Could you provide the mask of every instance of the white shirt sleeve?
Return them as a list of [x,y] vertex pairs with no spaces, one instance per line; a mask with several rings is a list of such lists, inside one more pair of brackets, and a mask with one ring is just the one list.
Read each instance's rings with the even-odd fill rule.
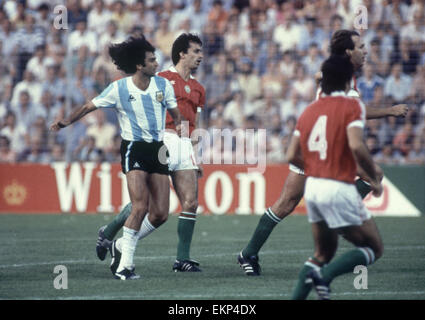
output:
[[175,95],[174,89],[171,83],[168,79],[164,79],[166,80],[165,91],[165,105],[167,109],[172,109],[177,107],[177,103]]
[[115,82],[112,82],[108,87],[103,90],[101,94],[96,97],[92,99],[92,103],[98,108],[112,108],[116,107],[117,99],[117,90]]

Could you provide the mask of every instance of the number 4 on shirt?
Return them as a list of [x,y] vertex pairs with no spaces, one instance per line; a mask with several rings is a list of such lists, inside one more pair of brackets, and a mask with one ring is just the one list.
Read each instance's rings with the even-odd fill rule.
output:
[[311,152],[319,152],[320,160],[325,160],[327,157],[327,147],[326,132],[327,116],[322,114],[315,123],[308,139],[308,150]]

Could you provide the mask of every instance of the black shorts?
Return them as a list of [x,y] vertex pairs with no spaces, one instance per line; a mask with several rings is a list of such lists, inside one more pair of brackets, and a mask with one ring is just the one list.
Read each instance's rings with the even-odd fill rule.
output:
[[154,141],[150,143],[143,141],[132,141],[122,140],[121,145],[121,162],[122,170],[124,174],[132,170],[141,170],[150,173],[169,174],[168,165],[168,159],[169,157],[167,148],[163,142]]

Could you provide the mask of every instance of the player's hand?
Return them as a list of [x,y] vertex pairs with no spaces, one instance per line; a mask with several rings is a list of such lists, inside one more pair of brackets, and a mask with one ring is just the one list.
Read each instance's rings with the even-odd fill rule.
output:
[[398,117],[404,117],[406,116],[409,109],[407,105],[408,104],[399,104],[391,107],[392,113],[393,116]]
[[373,196],[377,197],[381,196],[382,192],[383,192],[383,188],[381,183],[376,181],[372,182],[370,184],[372,191]]
[[197,172],[198,176],[198,178],[202,178],[203,176],[203,168],[201,164],[196,165],[198,166]]
[[56,121],[50,125],[49,130],[52,131],[59,131],[61,129],[66,127],[67,126],[63,121],[59,120],[60,121]]

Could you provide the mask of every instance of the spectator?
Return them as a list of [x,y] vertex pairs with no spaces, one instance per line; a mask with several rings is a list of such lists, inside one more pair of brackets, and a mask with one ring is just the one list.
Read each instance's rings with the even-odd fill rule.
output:
[[271,93],[274,97],[278,97],[282,94],[285,83],[285,78],[280,72],[277,61],[271,60],[270,59],[267,67],[267,71],[261,78],[261,88],[263,95],[266,91]]
[[22,91],[27,91],[30,96],[30,100],[34,103],[38,103],[40,101],[42,92],[42,86],[35,78],[34,74],[30,71],[25,71],[23,80],[16,84],[14,88],[11,102],[12,106],[17,104]]
[[294,77],[295,73],[296,65],[296,61],[295,61],[293,56],[293,52],[289,51],[284,51],[283,56],[279,66],[281,72],[285,77],[290,79]]
[[312,77],[306,75],[305,68],[302,64],[297,64],[295,71],[295,80],[293,83],[292,88],[295,94],[297,94],[302,100],[306,102],[310,102],[314,99],[315,95],[315,83]]
[[406,158],[406,163],[413,164],[420,164],[424,165],[425,163],[425,144],[421,141],[421,137],[420,136],[416,136],[413,141],[412,146]]
[[372,135],[368,135],[366,139],[366,144],[371,155],[373,156],[377,154],[381,151],[380,149],[378,137],[376,135],[370,134]]
[[18,49],[17,76],[17,81],[20,81],[21,79],[28,61],[32,56],[38,46],[45,44],[45,35],[43,29],[35,25],[35,18],[31,15],[27,14],[25,18],[25,25],[17,30],[16,35],[16,42]]
[[86,101],[91,100],[94,96],[93,85],[93,80],[86,74],[84,66],[78,63],[74,71],[74,78],[72,79],[71,88],[74,88],[70,93],[73,103],[80,105],[84,104]]
[[169,29],[169,20],[166,18],[162,18],[160,22],[159,23],[159,27],[157,31],[155,33],[155,38],[154,38],[156,46],[166,57],[170,57],[171,55],[171,48],[172,44],[175,39],[175,33]]
[[47,66],[46,77],[45,75],[44,79],[41,84],[42,92],[48,91],[55,101],[61,99],[65,97],[67,88],[64,80],[60,76],[60,69],[59,65],[54,65],[52,64]]
[[30,142],[30,147],[23,151],[25,152],[20,156],[20,161],[24,162],[37,163],[45,164],[49,163],[50,158],[49,155],[41,138],[37,136],[32,136]]
[[105,113],[101,110],[97,110],[94,114],[95,114],[96,122],[91,125],[87,128],[87,135],[92,136],[95,140],[95,147],[103,152],[111,148],[112,146],[113,139],[117,132],[117,127],[106,121]]
[[95,147],[95,138],[91,136],[87,136],[84,140],[82,144],[74,151],[74,158],[76,161],[80,161],[101,162],[103,159],[103,154],[101,149]]
[[214,0],[211,8],[208,14],[208,23],[213,25],[216,26],[216,29],[219,34],[224,34],[224,33],[228,19],[228,14],[224,8],[221,0]]
[[108,24],[112,17],[111,12],[106,8],[103,0],[95,0],[92,8],[88,14],[87,21],[87,26],[89,30],[98,34],[103,34],[102,31],[106,29]]
[[115,21],[112,20],[107,23],[106,32],[102,33],[99,40],[99,49],[101,53],[105,51],[104,50],[108,48],[110,44],[117,43],[119,43],[125,40],[125,34],[118,29],[117,24]]
[[83,22],[87,22],[87,11],[83,9],[82,5],[81,4],[81,0],[68,0],[66,4],[67,8],[68,16],[68,24],[71,30],[77,29],[76,28],[78,23]]
[[407,122],[403,126],[396,134],[393,141],[393,146],[399,150],[403,156],[405,156],[409,153],[413,140],[414,136],[413,133],[413,128],[411,123]]
[[410,99],[416,104],[419,105],[425,102],[425,65],[422,65],[417,68],[417,71],[413,79],[409,94]]
[[46,70],[49,65],[53,65],[54,63],[54,59],[48,56],[46,56],[46,46],[44,45],[39,45],[35,50],[34,56],[29,60],[25,70],[31,71],[37,81],[42,81],[46,76]]
[[58,143],[54,143],[50,151],[50,157],[49,162],[62,162],[66,160],[63,146],[62,145]]
[[261,94],[261,81],[257,74],[254,73],[252,61],[247,57],[242,57],[240,60],[240,70],[239,74],[237,78],[239,85],[240,90],[242,90],[247,102],[251,102],[258,98]]
[[321,56],[319,48],[317,44],[318,43],[312,42],[314,43],[311,43],[308,49],[308,53],[307,54],[301,61],[306,71],[308,77],[313,77],[316,73],[320,71],[321,65],[323,61],[323,57]]
[[10,140],[5,136],[1,135],[0,138],[0,163],[15,163],[17,159],[17,157],[16,152],[11,149],[10,146]]
[[21,124],[27,128],[31,126],[34,121],[36,117],[42,114],[40,107],[36,104],[32,102],[31,97],[28,91],[21,91],[20,94],[18,103],[11,106],[13,110],[17,116],[17,120],[18,124]]
[[411,48],[410,40],[407,38],[400,42],[400,50],[394,51],[391,57],[391,64],[400,63],[402,64],[402,70],[404,74],[410,75],[416,72],[416,67],[420,61],[420,57],[417,51]]
[[43,29],[44,33],[47,33],[51,27],[53,21],[52,17],[49,12],[50,12],[50,8],[48,4],[46,2],[42,2],[37,8],[37,12],[35,16],[35,22],[36,26],[40,27]]
[[317,19],[314,17],[307,17],[304,26],[302,26],[300,42],[298,48],[301,52],[305,53],[310,50],[311,46],[315,43],[315,47],[319,49],[317,44],[322,44],[325,40],[326,37],[324,32],[317,24]]
[[93,32],[87,29],[87,24],[85,20],[77,21],[76,25],[75,30],[70,33],[68,41],[68,50],[70,54],[75,55],[82,46],[86,46],[89,50],[91,56],[94,56],[98,51],[98,43],[96,33]]
[[0,135],[5,136],[9,139],[11,149],[17,154],[23,151],[27,144],[28,137],[27,133],[27,129],[24,125],[17,122],[16,116],[14,112],[10,111],[5,115],[4,127],[0,130]]
[[236,91],[231,101],[226,104],[223,115],[223,119],[231,123],[233,127],[239,128],[242,127],[245,119],[245,111],[247,102],[243,91]]
[[298,23],[296,17],[288,13],[285,13],[285,19],[283,23],[278,25],[274,30],[272,40],[278,44],[281,52],[284,52],[288,50],[292,50],[296,49],[299,45],[302,33],[302,29]]
[[112,15],[111,19],[116,22],[119,31],[125,34],[129,32],[133,26],[135,20],[134,17],[135,17],[133,13],[129,10],[128,10],[124,1],[118,0],[120,1],[115,1],[112,11]]
[[375,155],[374,160],[379,164],[392,165],[396,164],[400,164],[404,162],[404,160],[402,156],[398,150],[394,149],[393,145],[391,143],[387,143],[382,147],[382,151],[381,151]]
[[374,73],[372,64],[366,63],[363,68],[364,75],[357,80],[357,87],[360,91],[362,100],[365,104],[367,104],[372,101],[373,101],[377,86],[378,87],[383,86],[384,82],[382,78],[378,76]]
[[394,104],[399,103],[403,103],[408,96],[411,84],[411,77],[402,73],[402,65],[398,63],[393,65],[391,71],[391,75],[387,79],[385,83],[384,92],[385,96]]

